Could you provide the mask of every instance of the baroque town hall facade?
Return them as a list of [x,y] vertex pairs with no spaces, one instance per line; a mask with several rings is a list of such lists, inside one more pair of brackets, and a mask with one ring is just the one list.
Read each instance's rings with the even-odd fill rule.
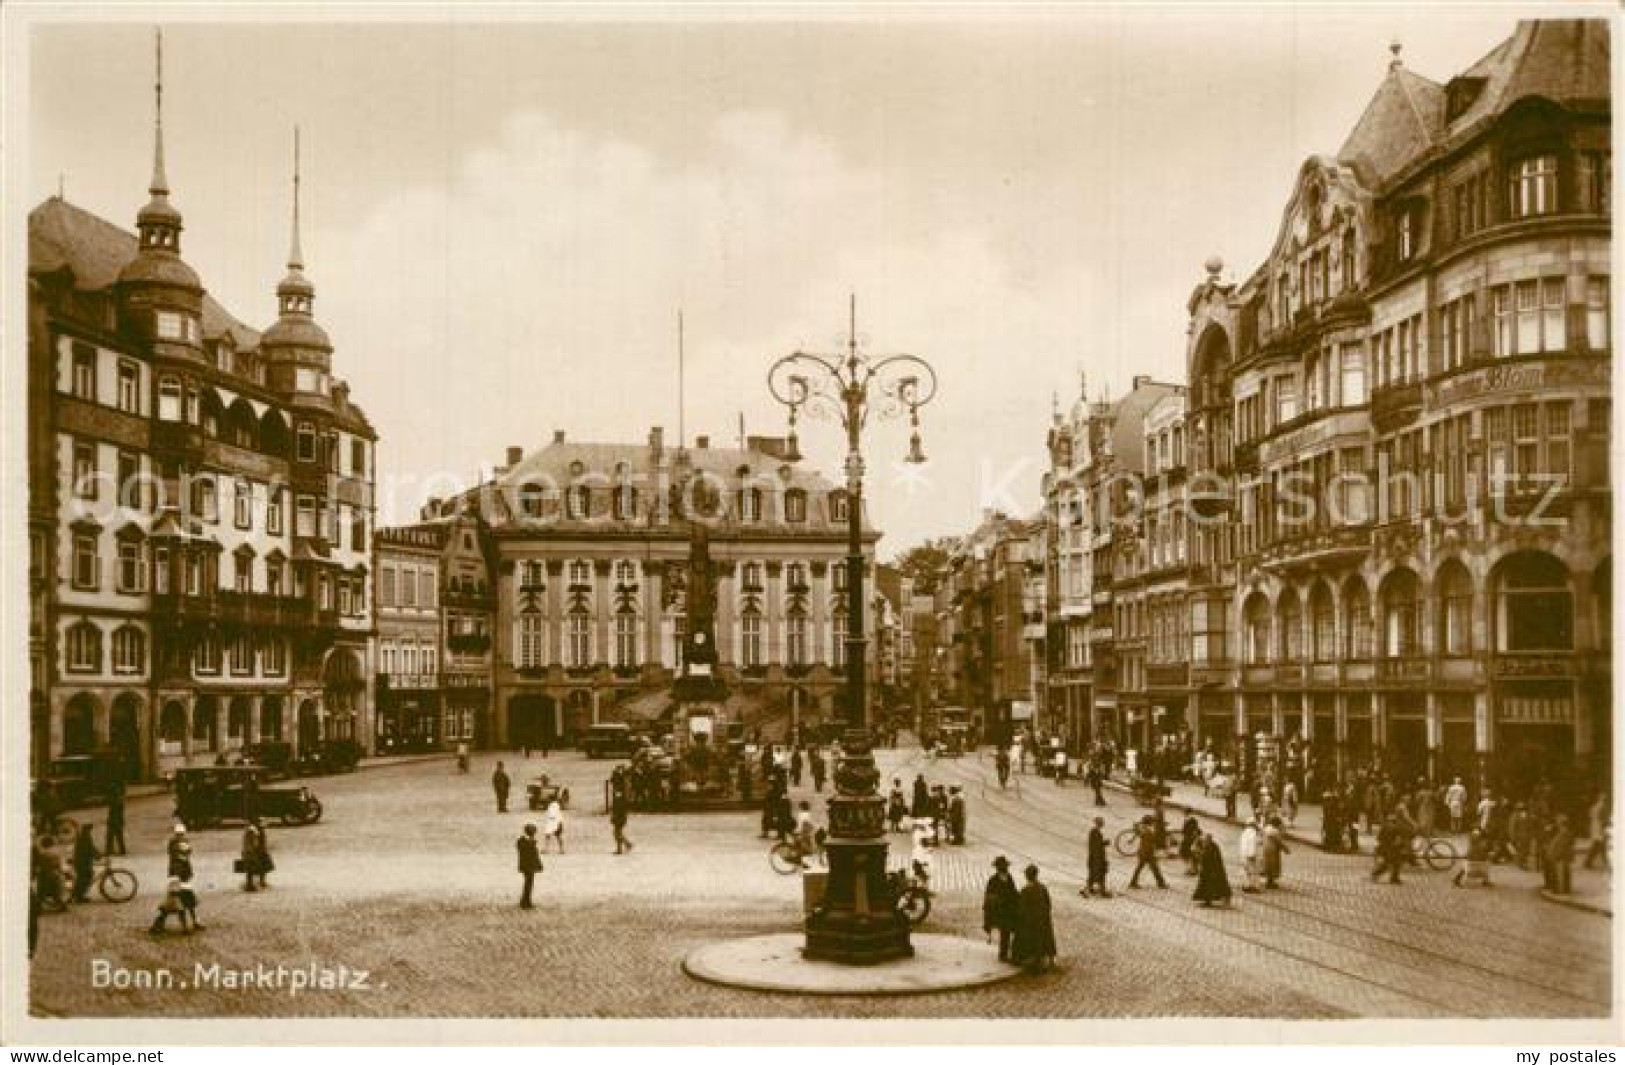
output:
[[293,234],[287,274],[277,287],[278,319],[261,333],[242,324],[211,299],[181,253],[182,214],[170,201],[163,152],[160,87],[151,199],[136,217],[136,236],[55,196],[29,216],[28,353],[31,712],[32,764],[92,752],[115,753],[130,779],[151,779],[183,764],[208,764],[254,741],[285,741],[304,755],[325,740],[368,740],[371,545],[375,433],[331,370],[332,344],[312,315],[314,289],[301,268],[295,167]]

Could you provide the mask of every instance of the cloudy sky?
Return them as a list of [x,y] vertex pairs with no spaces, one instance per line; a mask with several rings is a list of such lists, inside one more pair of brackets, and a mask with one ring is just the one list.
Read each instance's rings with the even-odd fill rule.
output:
[[[166,126],[169,181],[186,220],[185,255],[217,298],[251,326],[269,325],[286,251],[292,126],[304,128],[305,253],[320,318],[337,345],[335,365],[378,428],[387,518],[410,519],[419,500],[500,460],[505,445],[542,446],[557,428],[580,440],[643,440],[651,423],[677,428],[676,310],[687,316],[687,435],[780,432],[784,423],[762,384],[772,359],[797,347],[835,348],[845,331],[847,292],[857,293],[859,333],[879,351],[915,351],[937,365],[943,389],[923,418],[930,463],[921,482],[899,478],[906,429],[879,425],[869,436],[872,506],[889,556],[924,537],[968,529],[984,505],[1033,510],[1052,395],[1071,403],[1083,370],[1092,393],[1121,394],[1136,373],[1183,380],[1184,301],[1213,253],[1243,278],[1269,245],[1288,189],[1305,155],[1336,151],[1385,72],[1396,36],[1411,69],[1444,81],[1511,32],[1514,8],[1454,10],[1413,5],[1382,8],[991,13],[791,21],[783,8],[770,20],[425,25],[165,24]],[[144,199],[151,154],[152,26],[36,26],[30,56],[30,203],[55,193],[127,227]],[[838,470],[837,429],[810,425],[802,438],[812,460]]]

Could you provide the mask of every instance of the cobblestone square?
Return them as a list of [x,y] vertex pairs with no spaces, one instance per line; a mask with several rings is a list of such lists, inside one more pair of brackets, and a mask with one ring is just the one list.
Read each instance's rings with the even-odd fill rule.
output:
[[[799,920],[800,883],[771,871],[753,813],[634,816],[632,854],[615,856],[600,796],[610,764],[563,753],[544,764],[572,788],[564,854],[547,853],[535,911],[518,910],[513,840],[532,812],[496,813],[488,782],[495,756],[478,756],[466,777],[442,759],[310,780],[327,809],[316,826],[271,829],[277,867],[268,892],[247,894],[230,871],[241,833],[231,829],[194,832],[204,932],[153,938],[146,931],[163,877],[162,843],[171,826],[167,794],[132,800],[129,866],[141,876],[142,892],[128,905],[94,902],[45,918],[31,975],[32,1007],[39,1016],[652,1018],[777,1016],[1070,1018],[1217,1017],[1283,1018],[1598,1017],[1608,1013],[1610,919],[1546,903],[1530,888],[1457,891],[1443,874],[1414,873],[1400,887],[1370,883],[1368,858],[1337,857],[1295,844],[1280,892],[1240,896],[1235,909],[1200,910],[1176,861],[1165,866],[1169,889],[1126,890],[1128,865],[1114,854],[1109,901],[1079,898],[1087,820],[1095,813],[1086,789],[1020,775],[1001,793],[987,759],[928,760],[916,747],[881,753],[885,774],[962,785],[969,796],[969,843],[935,854],[937,903],[926,929],[980,938],[980,888],[995,853],[1039,865],[1055,899],[1060,971],[972,991],[892,999],[806,998],[720,989],[689,979],[679,967],[687,951],[717,939],[792,930]],[[295,988],[264,970],[278,967],[329,974],[334,987]],[[96,986],[113,980],[161,971],[173,973],[172,988]],[[1104,814],[1113,833],[1140,811],[1112,791]],[[545,763],[511,756],[504,760],[520,785]],[[1219,829],[1233,858],[1234,833]],[[894,862],[906,843],[893,836]]]

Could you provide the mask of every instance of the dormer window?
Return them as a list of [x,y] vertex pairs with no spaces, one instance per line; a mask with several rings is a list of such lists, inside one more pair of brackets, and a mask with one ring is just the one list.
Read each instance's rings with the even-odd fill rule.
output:
[[566,500],[567,518],[574,520],[583,520],[590,516],[590,491],[587,485],[577,484],[569,487],[566,492]]
[[804,522],[806,518],[806,510],[807,498],[804,490],[797,488],[791,488],[785,494],[785,517],[788,522]]
[[316,433],[313,425],[308,422],[299,422],[297,429],[297,457],[300,462],[313,462],[316,458]]
[[168,340],[183,340],[186,335],[185,321],[182,315],[174,312],[160,311],[156,315],[156,334],[159,339]]
[[1418,251],[1419,239],[1419,223],[1418,212],[1413,206],[1401,209],[1396,221],[1396,253],[1399,261],[1404,262],[1413,258]]
[[842,489],[831,493],[829,497],[830,521],[847,521],[849,514],[849,501],[847,493]]

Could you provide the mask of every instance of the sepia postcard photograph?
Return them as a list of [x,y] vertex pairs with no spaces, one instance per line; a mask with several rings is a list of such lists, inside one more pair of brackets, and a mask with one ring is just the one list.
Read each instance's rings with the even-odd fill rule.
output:
[[1,668],[0,1043],[32,1045],[542,1043],[1512,1043],[1619,1045],[1612,826],[1616,792],[1612,523],[1612,93],[1618,8],[1609,4],[348,6],[18,4],[3,11]]

